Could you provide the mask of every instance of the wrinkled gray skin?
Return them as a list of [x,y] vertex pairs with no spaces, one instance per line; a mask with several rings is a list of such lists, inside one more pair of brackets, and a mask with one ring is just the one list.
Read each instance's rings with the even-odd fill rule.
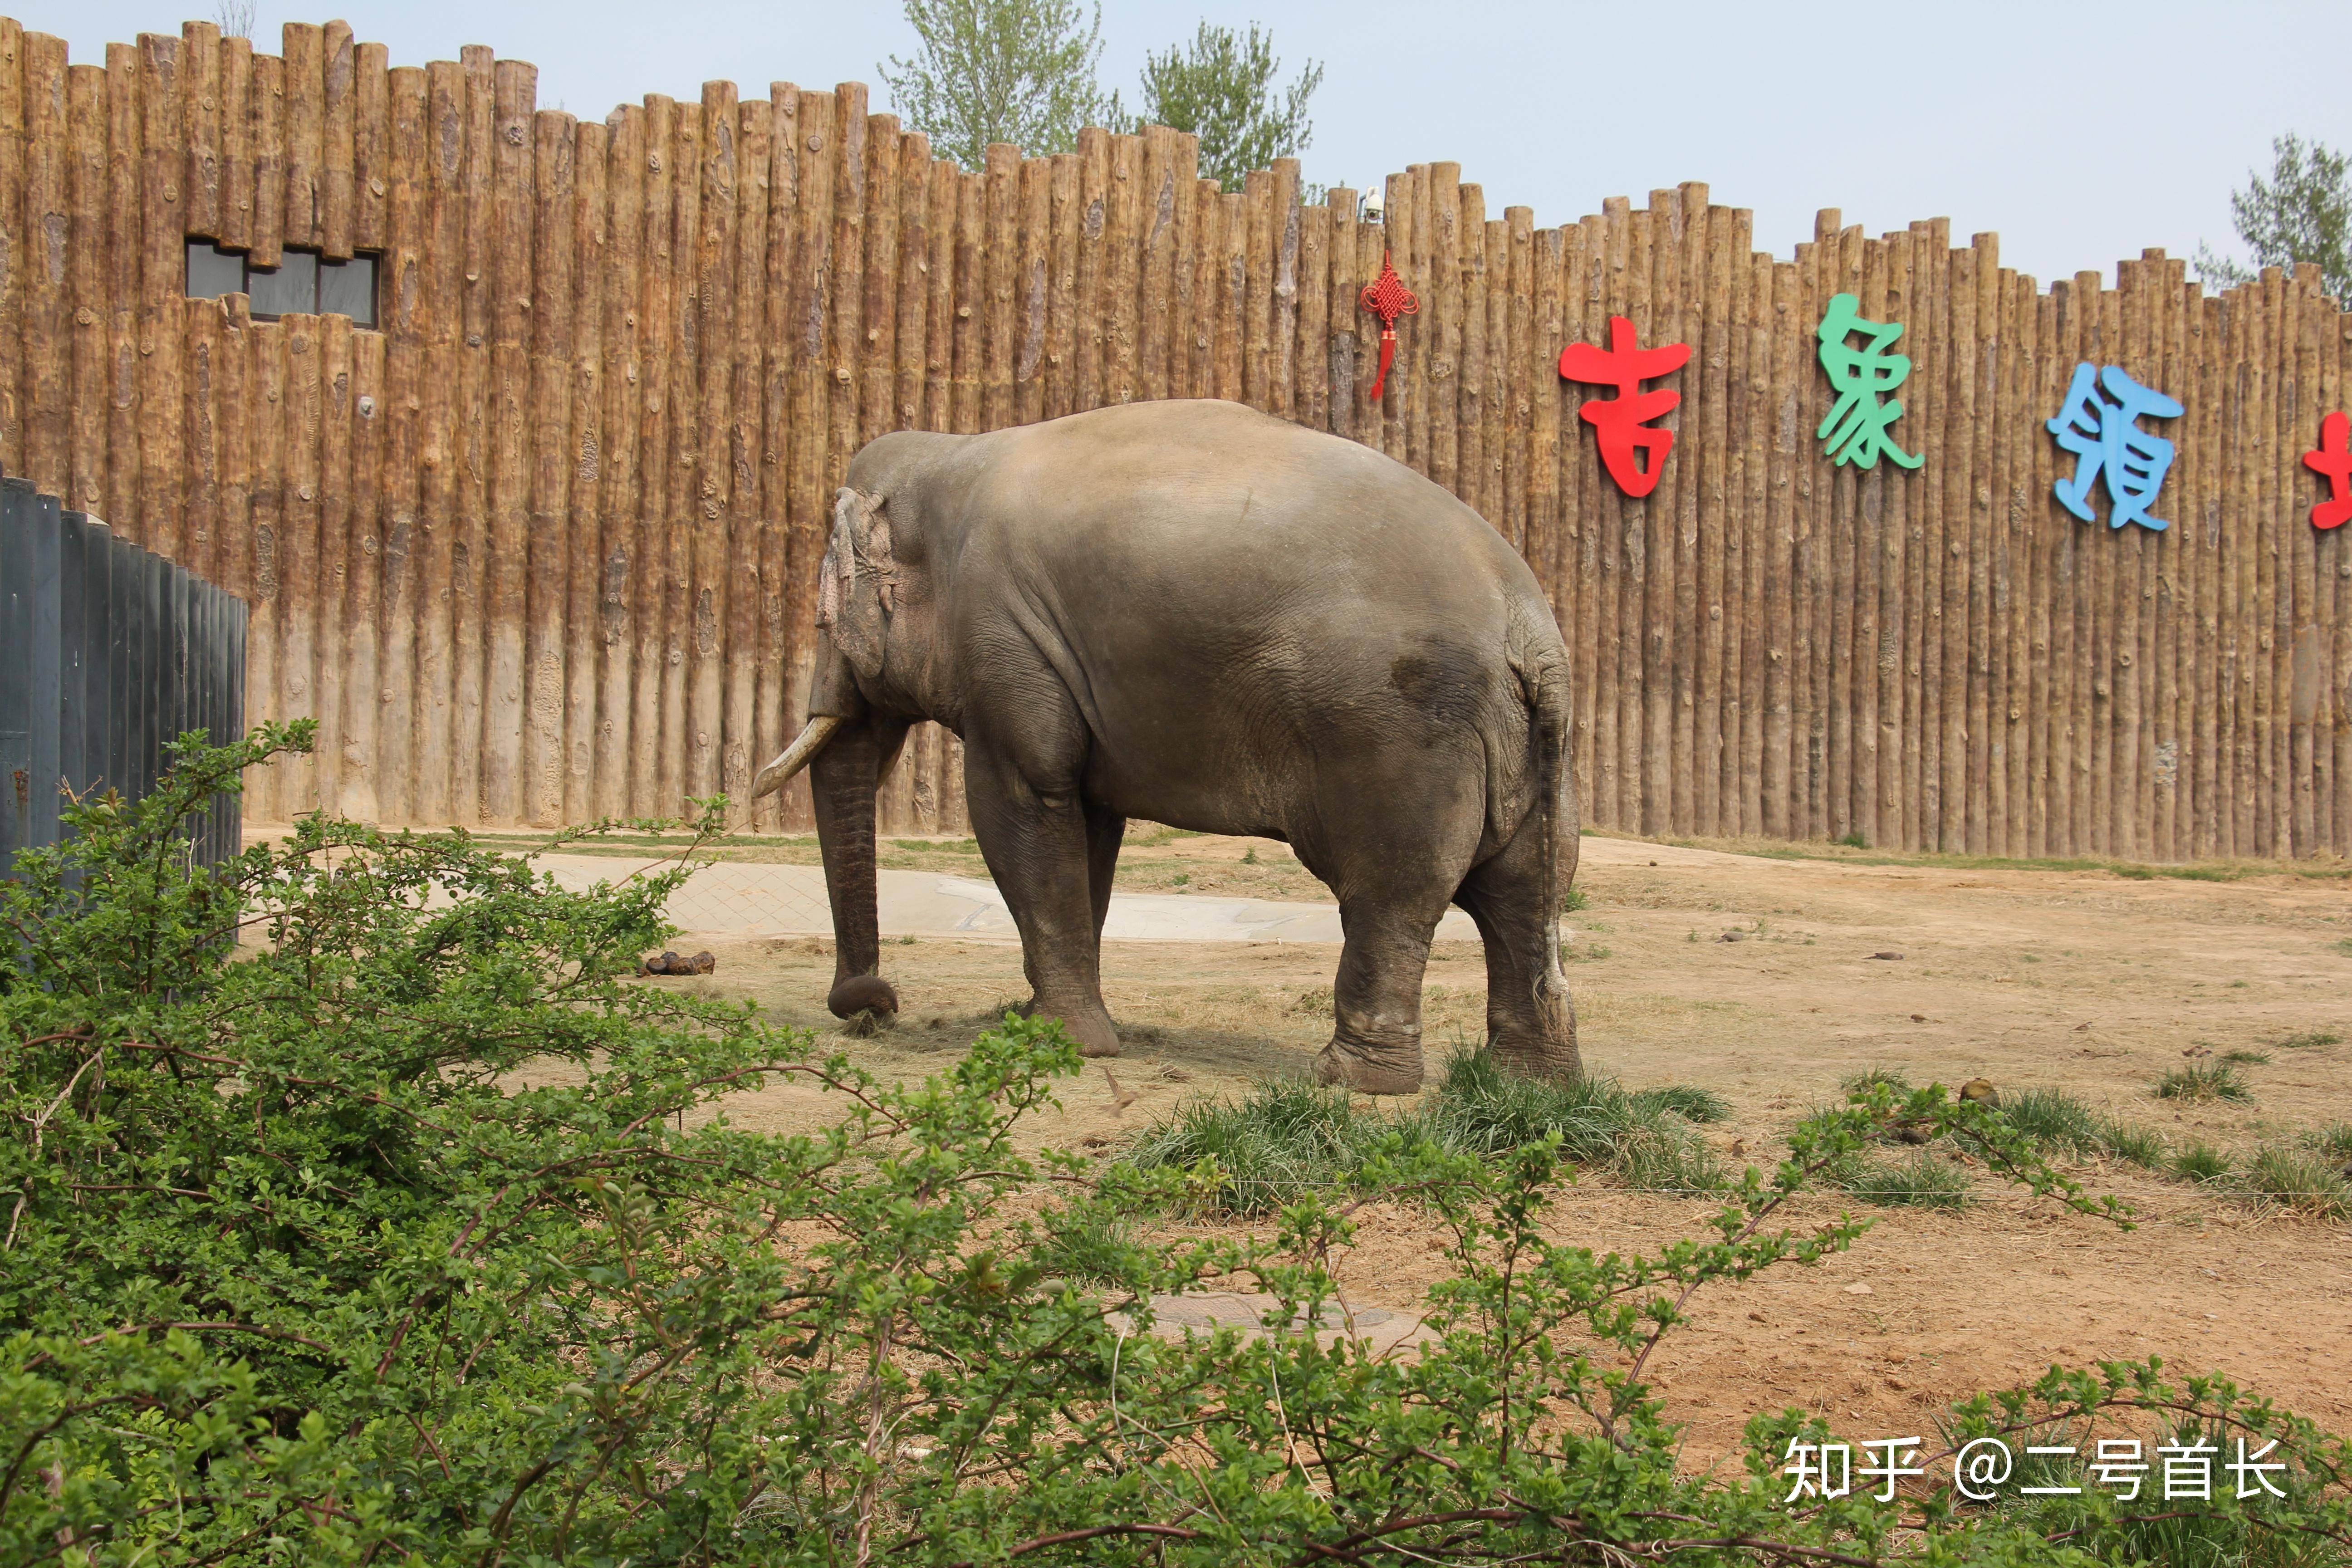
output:
[[1338,898],[1345,931],[1331,1041],[1316,1061],[1319,1078],[1373,1093],[1412,1093],[1423,1079],[1420,1007],[1429,942],[1450,901],[1471,914],[1486,940],[1489,1045],[1516,1071],[1559,1079],[1579,1071],[1575,1018],[1559,962],[1557,917],[1578,852],[1565,648],[1546,601],[1527,565],[1477,514],[1413,471],[1368,448],[1224,402],[1172,401],[1119,406],[982,436],[893,433],[867,445],[852,462],[823,570],[811,713],[848,720],[812,764],[814,796],[836,931],[835,1013],[854,1010],[856,978],[879,973],[874,845],[876,790],[913,720],[936,719],[963,740],[970,810],[979,847],[1018,924],[1036,1011],[1059,1017],[1089,1055],[1115,1055],[1119,1041],[1098,990],[1100,934],[1126,820],[1284,840]]

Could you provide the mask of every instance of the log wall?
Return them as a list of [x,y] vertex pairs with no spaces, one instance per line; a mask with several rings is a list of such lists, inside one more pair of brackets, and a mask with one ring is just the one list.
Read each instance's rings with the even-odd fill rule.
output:
[[[2322,482],[2299,463],[2342,389],[2347,318],[2305,271],[2208,298],[2161,252],[2043,287],[2000,266],[1993,235],[1955,245],[1941,219],[1869,237],[1829,210],[1789,260],[1755,251],[1748,216],[1693,183],[1546,230],[1438,161],[1389,177],[1371,222],[1350,190],[1306,205],[1294,161],[1221,193],[1180,133],[1085,134],[1076,153],[958,170],[849,86],[648,98],[592,123],[536,105],[534,68],[467,48],[457,61],[398,67],[341,24],[287,26],[277,57],[199,22],[71,64],[62,42],[0,19],[0,464],[249,601],[248,715],[318,717],[316,758],[257,776],[247,812],[260,822],[321,806],[394,823],[516,825],[677,812],[685,796],[744,788],[799,712],[829,497],[859,444],[895,427],[974,432],[1139,397],[1230,397],[1379,447],[1455,491],[1521,550],[1550,593],[1577,667],[1577,762],[1590,822],[1649,833],[1826,837],[2009,855],[2294,856],[2352,851],[2352,541],[2307,524]],[[2179,398],[2184,417],[2142,424],[2179,444],[2153,531],[2077,522],[2050,498],[2073,462],[2046,432],[2074,364],[2090,359]],[[1661,483],[1638,501],[1609,483],[1557,360],[1567,342],[1605,342],[1612,314],[1692,349]],[[1813,434],[1835,396],[1815,359],[1815,326],[1835,293],[1907,330],[1898,441],[1923,467],[1832,468]],[[274,261],[286,247],[380,258],[379,330],[184,297],[183,248],[195,236]],[[961,830],[961,768],[953,738],[927,729],[885,790],[889,830]],[[1368,405],[1378,329],[1355,300],[1387,253],[1420,300],[1381,404]],[[753,813],[761,828],[807,821],[799,789]]]

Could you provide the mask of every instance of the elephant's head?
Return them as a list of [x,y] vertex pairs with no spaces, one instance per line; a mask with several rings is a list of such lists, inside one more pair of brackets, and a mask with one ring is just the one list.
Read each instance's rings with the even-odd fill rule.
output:
[[927,624],[931,605],[911,527],[895,528],[888,496],[877,490],[845,486],[837,492],[831,539],[819,570],[815,657],[806,727],[787,749],[760,771],[751,787],[754,799],[779,789],[803,768],[808,768],[836,937],[836,973],[827,1005],[842,1018],[865,1010],[896,1013],[898,998],[880,978],[876,860],[876,795],[913,718],[932,716],[919,689],[932,639]]

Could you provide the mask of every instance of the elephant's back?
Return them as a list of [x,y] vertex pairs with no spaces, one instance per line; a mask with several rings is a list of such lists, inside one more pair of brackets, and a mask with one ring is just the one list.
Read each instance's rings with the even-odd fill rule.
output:
[[1440,487],[1373,450],[1230,404],[1174,401],[1108,409],[974,439],[976,516],[988,521],[966,539],[1021,588],[1011,609],[1032,641],[1069,651],[1066,676],[1108,760],[1150,756],[1162,785],[1196,774],[1203,798],[1268,754],[1322,755],[1341,765],[1376,745],[1488,755],[1498,732],[1525,728],[1525,664],[1557,655],[1559,636],[1533,574],[1485,521]]

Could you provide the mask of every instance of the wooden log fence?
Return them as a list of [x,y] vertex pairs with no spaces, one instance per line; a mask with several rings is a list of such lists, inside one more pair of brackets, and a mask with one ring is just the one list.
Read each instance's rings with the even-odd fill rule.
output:
[[[318,754],[252,780],[250,820],[326,808],[397,824],[539,826],[680,812],[688,796],[746,790],[800,716],[829,498],[859,445],[894,428],[977,432],[1145,397],[1227,397],[1380,448],[1456,493],[1522,552],[1550,595],[1576,666],[1575,759],[1589,823],[1652,834],[1828,839],[2004,856],[2301,857],[2352,853],[2352,541],[2307,521],[2326,485],[2299,460],[2346,393],[2347,316],[2306,268],[2208,296],[2160,251],[2042,287],[2001,265],[1992,234],[1956,246],[1940,218],[1873,238],[1830,209],[1788,259],[1753,250],[1750,218],[1694,182],[1547,229],[1436,161],[1309,205],[1294,160],[1221,191],[1184,134],[1083,132],[1075,153],[957,169],[851,85],[648,98],[593,124],[537,106],[534,68],[468,47],[457,61],[398,67],[341,23],[288,26],[275,57],[198,21],[74,65],[61,42],[0,18],[0,465],[248,602],[247,713],[319,718]],[[2153,530],[2078,521],[2052,495],[2074,464],[2047,430],[2081,362],[2114,366],[2184,404]],[[1657,488],[1635,500],[1609,481],[1559,357],[1626,316],[1643,345],[1689,344]],[[1816,327],[1835,295],[1902,327],[1911,367],[1891,437],[1919,468],[1833,466],[1815,434],[1837,396],[1816,360]],[[193,238],[274,267],[294,253],[375,263],[376,318],[256,314],[246,296],[188,298],[184,247]],[[925,726],[884,790],[886,831],[965,829],[957,742]],[[1379,405],[1367,403],[1379,326],[1356,302],[1387,256],[1421,299]],[[750,812],[761,830],[806,826],[805,786]]]

